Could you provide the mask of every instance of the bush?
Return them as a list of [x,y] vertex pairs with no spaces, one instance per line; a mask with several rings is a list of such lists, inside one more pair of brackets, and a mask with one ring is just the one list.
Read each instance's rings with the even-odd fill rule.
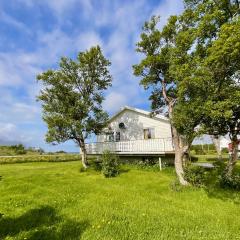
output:
[[196,149],[195,151],[194,149],[190,151],[191,156],[192,155],[196,155]]
[[14,145],[10,146],[10,149],[14,150],[15,154],[18,155],[22,155],[27,153],[26,149],[25,148],[22,144],[17,144],[19,145]]
[[116,155],[112,153],[108,150],[107,150],[105,151],[104,151],[101,157],[101,160],[102,172],[105,177],[114,177],[118,175],[119,173],[119,159]]
[[102,171],[102,165],[101,160],[100,162],[97,158],[95,161],[94,159],[91,163],[92,166],[95,171]]
[[186,181],[187,181],[194,186],[201,187],[205,185],[207,180],[207,173],[203,167],[199,166],[190,165],[186,167],[185,166],[184,173],[184,177]]
[[190,159],[191,162],[198,162],[199,158],[195,156],[191,156]]
[[[211,161],[216,161],[217,160],[218,162],[218,160],[216,156],[212,156],[214,157],[206,157],[205,160],[208,161],[213,162]],[[230,159],[227,157],[222,157],[222,160],[219,161],[228,161]]]
[[134,166],[135,165],[140,168],[143,169],[151,169],[156,166],[158,166],[158,170],[159,169],[158,160],[159,159],[150,157],[148,158],[144,157],[141,159],[139,159],[134,162]]
[[220,175],[219,180],[220,186],[223,188],[228,188],[238,190],[240,190],[240,175],[235,173],[234,175],[234,173],[231,175],[226,174],[226,171],[222,171],[224,172]]
[[216,150],[209,150],[207,153],[210,155],[216,155],[217,154]]
[[27,153],[28,152],[24,149],[21,149],[17,150],[14,152],[18,155],[23,155]]
[[224,170],[226,165],[224,161],[222,160],[215,160],[217,161],[213,162],[213,164],[218,175],[222,173]]
[[206,151],[204,151],[200,149],[198,150],[196,150],[196,154],[199,155],[206,155],[207,154]]
[[229,149],[227,148],[222,148],[222,153],[228,154],[229,153]]

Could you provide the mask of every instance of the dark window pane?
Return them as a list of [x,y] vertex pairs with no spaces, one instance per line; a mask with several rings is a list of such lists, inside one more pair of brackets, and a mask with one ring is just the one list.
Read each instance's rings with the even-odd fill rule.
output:
[[120,132],[116,132],[116,141],[120,141]]

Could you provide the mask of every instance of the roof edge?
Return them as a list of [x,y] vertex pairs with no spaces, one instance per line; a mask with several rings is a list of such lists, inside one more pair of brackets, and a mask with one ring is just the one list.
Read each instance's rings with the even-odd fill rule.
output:
[[144,110],[132,107],[126,105],[123,107],[121,107],[119,111],[112,115],[108,121],[110,122],[115,118],[121,113],[126,110],[128,110],[136,112],[144,115],[149,117],[150,118],[156,119],[159,120],[169,121],[169,118],[166,117],[162,115],[158,114],[154,116],[150,117],[151,112]]

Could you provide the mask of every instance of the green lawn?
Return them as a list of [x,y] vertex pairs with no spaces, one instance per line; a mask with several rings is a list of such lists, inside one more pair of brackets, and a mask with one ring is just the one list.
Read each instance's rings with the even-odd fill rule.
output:
[[[193,157],[197,157],[198,158],[198,162],[213,162],[217,160],[218,158],[219,157],[215,154],[210,154],[212,155],[193,155]],[[224,154],[223,153],[222,158],[224,161],[228,161],[229,157],[229,155],[228,154]]]
[[173,169],[169,168],[161,172],[148,170],[143,170],[128,166],[126,166],[118,178],[106,179],[99,173],[92,170],[88,172],[80,172],[80,162],[66,162],[64,163],[29,163],[0,165],[0,213],[4,214],[0,219],[0,239],[48,239],[87,239],[92,240],[97,239],[101,240],[120,239],[145,239],[149,240],[170,239],[214,239],[219,240],[240,239],[240,193],[223,190],[214,190],[208,191],[201,189],[186,188],[179,191],[173,191],[171,185],[175,179]]

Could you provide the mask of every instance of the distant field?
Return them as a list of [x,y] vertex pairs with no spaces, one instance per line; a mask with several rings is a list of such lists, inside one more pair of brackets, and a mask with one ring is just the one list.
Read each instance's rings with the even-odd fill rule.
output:
[[174,185],[175,179],[174,168],[168,168],[160,172],[155,169],[149,170],[140,169],[133,166],[123,166],[119,177],[111,179],[106,179],[98,172],[91,170],[84,172],[80,172],[80,162],[66,162],[64,163],[36,163],[8,164],[0,166],[0,173],[1,177],[0,184],[0,239],[10,240],[21,239],[56,240],[60,239],[107,240],[168,240],[181,239],[188,240],[207,239],[226,240],[240,239],[240,193],[236,192],[217,189],[208,189],[180,188]]
[[78,154],[63,154],[45,155],[41,155],[37,154],[39,155],[26,155],[10,156],[6,157],[2,156],[0,156],[0,164],[6,164],[19,163],[38,162],[59,162],[76,161],[80,161],[80,155]]

